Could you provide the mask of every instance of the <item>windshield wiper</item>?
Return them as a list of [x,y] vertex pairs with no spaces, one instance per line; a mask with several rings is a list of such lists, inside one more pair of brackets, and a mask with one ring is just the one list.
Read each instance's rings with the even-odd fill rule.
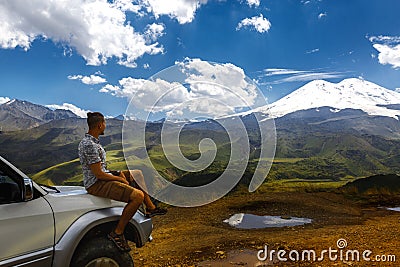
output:
[[43,184],[37,184],[42,187],[43,187],[56,191],[57,193],[61,193],[62,192],[58,189],[56,187]]

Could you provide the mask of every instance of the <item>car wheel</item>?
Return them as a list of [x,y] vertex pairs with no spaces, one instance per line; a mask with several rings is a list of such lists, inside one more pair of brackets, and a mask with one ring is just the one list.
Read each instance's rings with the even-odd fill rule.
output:
[[73,267],[93,267],[97,266],[112,267],[132,267],[134,266],[132,258],[128,252],[122,252],[109,240],[105,237],[97,237],[86,242],[78,247],[78,249],[75,253],[70,266]]

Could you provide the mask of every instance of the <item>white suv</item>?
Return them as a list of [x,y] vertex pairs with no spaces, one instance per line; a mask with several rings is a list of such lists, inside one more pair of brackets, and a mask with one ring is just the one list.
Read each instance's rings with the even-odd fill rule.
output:
[[[75,267],[86,266],[121,266],[126,267],[133,266],[133,261],[129,253],[121,253],[106,236],[116,225],[125,203],[89,195],[83,187],[75,186],[67,186],[47,187],[38,185],[6,160],[0,156],[0,266],[33,266],[44,267],[49,266],[62,267],[71,266]],[[127,239],[134,242],[137,247],[142,247],[147,241],[151,241],[152,221],[139,211],[133,216],[126,228],[125,235]]]

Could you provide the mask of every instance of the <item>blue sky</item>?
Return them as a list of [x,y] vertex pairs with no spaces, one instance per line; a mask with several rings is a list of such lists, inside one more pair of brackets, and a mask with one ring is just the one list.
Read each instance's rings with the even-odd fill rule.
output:
[[314,79],[324,79],[335,82],[352,77],[360,77],[392,90],[400,88],[400,7],[399,0],[308,0],[239,0],[223,1],[201,0],[117,0],[113,1],[95,0],[48,1],[44,0],[1,0],[0,8],[0,103],[16,98],[44,105],[62,106],[80,111],[101,111],[110,116],[115,116],[125,113],[130,97],[134,96],[137,84],[166,68],[189,59],[196,59],[221,63],[230,63],[242,69],[246,75],[257,82],[259,87],[270,103],[276,100]]

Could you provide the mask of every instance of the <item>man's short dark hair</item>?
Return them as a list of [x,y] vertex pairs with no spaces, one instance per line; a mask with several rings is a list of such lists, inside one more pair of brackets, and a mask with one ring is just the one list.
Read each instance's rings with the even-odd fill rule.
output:
[[98,124],[104,121],[104,115],[102,113],[98,112],[88,112],[87,115],[87,123],[89,127],[89,129],[93,129],[93,128],[97,127]]

